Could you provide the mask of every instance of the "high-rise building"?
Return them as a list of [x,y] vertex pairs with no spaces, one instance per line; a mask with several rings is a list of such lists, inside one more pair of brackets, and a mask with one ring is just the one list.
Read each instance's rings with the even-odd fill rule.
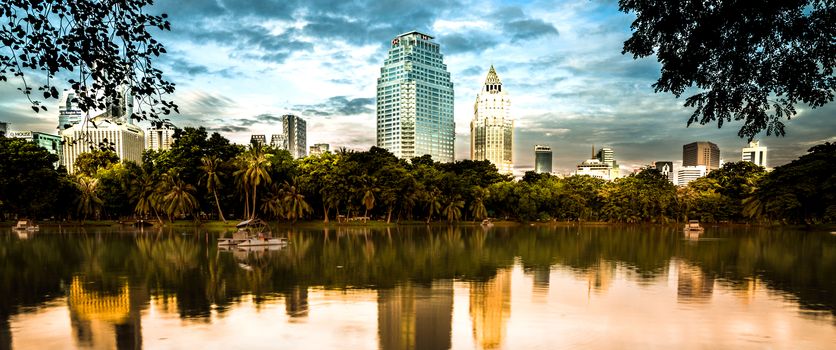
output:
[[263,134],[253,134],[252,136],[251,134],[250,144],[255,145],[259,145],[263,146],[266,145],[266,136]]
[[311,146],[310,147],[310,151],[309,153],[311,156],[316,155],[320,155],[324,153],[329,152],[330,145],[325,143],[318,143]]
[[436,161],[445,162],[452,162],[454,158],[455,133],[453,84],[438,45],[431,36],[414,31],[399,35],[393,39],[377,82],[377,136],[377,146],[387,149],[399,158],[407,159],[428,154]]
[[306,122],[302,119],[295,115],[289,114],[282,116],[283,126],[283,133],[288,151],[290,152],[294,159],[303,158],[307,155],[306,132]]
[[678,171],[678,180],[677,185],[682,186],[686,186],[690,182],[706,175],[708,171],[707,172],[707,167],[703,165],[697,166],[685,166],[681,167]]
[[535,167],[534,171],[537,173],[550,173],[553,171],[552,166],[553,155],[551,147],[547,145],[535,145]]
[[170,149],[174,141],[173,137],[175,129],[166,127],[152,127],[146,129],[146,140],[145,149],[150,150],[155,150],[157,151]]
[[767,146],[759,146],[759,141],[754,141],[749,143],[749,147],[743,148],[742,153],[742,161],[748,161],[765,168],[767,167]]
[[[57,155],[60,160],[62,149],[61,140],[60,136],[40,132],[26,131],[20,131],[8,130],[5,137],[14,138],[19,138],[34,142],[51,153]],[[60,161],[53,164],[57,167],[59,165]]]
[[140,127],[130,124],[122,118],[108,119],[104,114],[93,119],[95,126],[84,123],[77,124],[61,132],[63,144],[61,162],[70,174],[75,172],[74,165],[76,158],[81,154],[96,148],[103,144],[107,144],[112,147],[121,161],[133,161],[141,164],[145,144],[144,133]]
[[495,71],[492,64],[481,90],[477,95],[474,110],[474,116],[471,122],[471,160],[488,160],[497,167],[500,173],[511,174],[513,161],[513,134],[514,122],[509,113],[510,109],[510,98],[502,87],[502,83]]
[[287,146],[286,139],[283,134],[273,134],[272,136],[271,134],[270,146],[274,147],[275,148],[283,150],[287,150]]
[[656,170],[660,172],[663,176],[667,177],[672,183],[675,183],[674,178],[675,180],[675,175],[673,166],[673,162],[669,161],[658,161],[654,164]]
[[692,166],[705,166],[707,171],[709,172],[720,167],[720,149],[716,144],[706,141],[699,142],[694,142],[683,146],[683,167]]
[[59,103],[59,116],[58,127],[59,133],[65,129],[82,122],[84,118],[81,110],[78,106],[76,99],[76,95],[74,91],[65,89],[62,93]]

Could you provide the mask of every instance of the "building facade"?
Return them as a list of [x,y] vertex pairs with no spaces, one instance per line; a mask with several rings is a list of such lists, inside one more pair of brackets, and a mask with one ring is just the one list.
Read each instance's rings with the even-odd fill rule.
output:
[[170,149],[174,141],[173,137],[175,129],[162,127],[160,128],[152,127],[146,129],[146,140],[145,149],[158,151]]
[[53,164],[57,167],[60,163],[60,159],[62,151],[62,144],[60,136],[40,132],[26,131],[20,131],[8,130],[6,133],[6,137],[13,138],[19,138],[34,142],[39,146],[58,156],[59,161]]
[[749,143],[749,146],[742,149],[742,160],[745,161],[751,162],[762,167],[767,168],[767,146],[759,146],[759,141],[754,141]]
[[551,147],[547,145],[535,145],[534,152],[535,150],[535,167],[534,171],[537,173],[552,173],[553,171],[552,165],[553,157],[553,153]]
[[514,122],[510,115],[510,99],[492,65],[480,92],[478,93],[474,107],[474,116],[471,122],[471,160],[487,160],[496,166],[500,173],[511,174],[513,162],[513,134]]
[[105,143],[112,147],[119,158],[122,162],[133,161],[142,164],[142,154],[145,148],[144,131],[139,127],[128,123],[123,119],[109,119],[100,116],[94,119],[96,126],[87,126],[83,123],[77,124],[62,131],[61,135],[63,143],[61,162],[66,168],[69,174],[73,174],[75,170],[74,165],[76,158],[81,154],[97,148]]
[[324,153],[329,152],[330,146],[329,144],[323,143],[318,143],[311,146],[310,145],[310,150],[309,155],[313,156],[314,155],[320,155]]
[[428,154],[436,161],[451,163],[454,159],[455,129],[454,115],[454,98],[453,85],[438,44],[434,42],[431,36],[414,31],[397,36],[392,41],[377,82],[376,104],[377,146],[388,150],[399,158],[407,159]]
[[577,169],[574,175],[585,175],[610,181],[615,179],[621,177],[620,171],[620,167],[615,159],[615,157],[613,149],[608,147],[601,148],[596,154],[595,149],[593,145],[592,150],[592,158],[588,159],[577,165]]
[[681,186],[685,186],[692,181],[704,176],[708,173],[707,167],[703,165],[697,166],[685,166],[681,167],[678,171],[678,180],[677,185]]
[[250,144],[253,145],[259,145],[263,146],[266,145],[266,136],[263,134],[253,134],[252,136],[251,134]]
[[271,134],[270,146],[281,150],[287,150],[286,138],[281,134],[273,134],[272,136]]
[[694,142],[683,146],[683,167],[694,166],[705,166],[707,171],[709,172],[720,167],[720,149],[716,144],[706,141],[699,142]]
[[84,119],[82,111],[78,106],[77,100],[75,102],[76,96],[74,90],[64,89],[58,104],[59,114],[58,127],[59,133],[65,129],[77,124],[81,123]]
[[295,115],[289,114],[282,116],[283,126],[283,134],[286,144],[286,149],[290,152],[294,159],[303,158],[307,155],[306,132],[306,122],[302,119]]
[[675,184],[675,177],[674,166],[672,161],[658,161],[654,163],[656,171],[658,171],[664,176],[668,178],[668,180]]

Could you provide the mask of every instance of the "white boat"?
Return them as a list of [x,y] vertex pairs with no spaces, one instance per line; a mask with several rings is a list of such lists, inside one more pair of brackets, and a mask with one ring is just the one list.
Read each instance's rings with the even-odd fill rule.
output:
[[244,247],[267,246],[273,246],[286,245],[287,243],[286,239],[282,238],[253,237],[237,243],[236,247]]
[[482,226],[486,227],[490,227],[494,225],[490,219],[484,219],[481,224]]
[[39,230],[39,226],[35,224],[34,223],[33,221],[26,219],[22,220],[19,220],[14,228],[16,229],[14,230],[29,231],[37,231]]

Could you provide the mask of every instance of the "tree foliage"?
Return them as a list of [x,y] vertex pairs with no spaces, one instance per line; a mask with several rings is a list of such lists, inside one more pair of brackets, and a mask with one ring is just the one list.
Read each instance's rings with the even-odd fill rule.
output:
[[695,108],[687,124],[717,122],[719,127],[732,120],[744,122],[737,135],[751,139],[761,132],[783,136],[785,132],[784,118],[788,120],[796,114],[795,106],[800,103],[816,108],[832,101],[836,90],[836,40],[836,2],[815,0],[723,1],[684,0],[680,1],[645,0],[619,0],[620,11],[635,13],[637,17],[632,24],[633,34],[624,44],[623,53],[630,53],[635,58],[655,55],[662,66],[661,75],[654,85],[656,92],[669,92],[679,97],[691,88],[698,89],[685,101],[685,106]]

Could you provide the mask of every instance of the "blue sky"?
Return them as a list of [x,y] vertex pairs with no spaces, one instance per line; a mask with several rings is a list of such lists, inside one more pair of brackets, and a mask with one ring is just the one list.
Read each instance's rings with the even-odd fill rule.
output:
[[[633,15],[619,12],[615,1],[376,1],[160,0],[152,10],[169,13],[173,31],[158,34],[170,53],[157,62],[177,88],[174,100],[181,106],[181,115],[173,117],[176,126],[206,126],[241,144],[247,142],[250,134],[280,134],[279,115],[293,112],[308,121],[308,144],[322,142],[364,150],[375,143],[375,84],[391,38],[413,29],[433,35],[439,43],[455,85],[456,159],[469,158],[469,127],[475,98],[490,65],[494,65],[512,99],[512,115],[516,120],[515,167],[523,171],[533,168],[533,145],[546,143],[554,148],[556,171],[567,172],[588,156],[592,145],[613,147],[620,164],[631,169],[656,160],[681,160],[681,145],[698,140],[711,140],[719,145],[724,160],[738,160],[745,141],[737,137],[738,123],[727,123],[721,130],[714,125],[685,127],[690,111],[682,106],[683,101],[668,94],[654,94],[651,86],[659,73],[659,64],[652,58],[637,60],[621,54],[623,40],[629,37]],[[779,165],[798,157],[814,144],[836,140],[836,102],[814,111],[800,105],[799,115],[787,124],[787,137],[762,137],[762,143],[770,148],[770,165]],[[13,128],[52,131],[57,123],[57,108],[35,115],[13,84],[0,85],[0,105],[7,114],[0,119],[13,122]]]

